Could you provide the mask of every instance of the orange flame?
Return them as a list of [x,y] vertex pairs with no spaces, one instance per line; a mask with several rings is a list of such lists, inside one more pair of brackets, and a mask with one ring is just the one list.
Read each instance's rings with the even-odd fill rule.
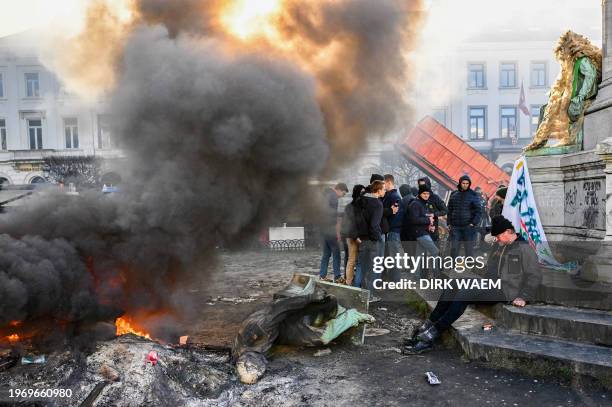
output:
[[135,335],[143,337],[147,339],[151,339],[151,336],[147,333],[132,326],[133,322],[126,317],[121,317],[116,319],[115,323],[116,329],[116,335],[118,336],[127,334],[131,333]]
[[15,334],[13,334],[6,337],[9,342],[12,343],[18,342],[20,339],[19,335]]

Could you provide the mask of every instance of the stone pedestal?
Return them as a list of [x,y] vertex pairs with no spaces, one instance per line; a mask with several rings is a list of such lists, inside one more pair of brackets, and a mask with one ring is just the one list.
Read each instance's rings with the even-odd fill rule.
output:
[[598,94],[594,102],[587,111],[585,115],[584,126],[584,150],[593,150],[598,143],[611,136],[612,110],[612,2],[609,0],[602,0],[602,18],[603,38],[602,49],[603,55],[602,78],[602,83],[600,84]]

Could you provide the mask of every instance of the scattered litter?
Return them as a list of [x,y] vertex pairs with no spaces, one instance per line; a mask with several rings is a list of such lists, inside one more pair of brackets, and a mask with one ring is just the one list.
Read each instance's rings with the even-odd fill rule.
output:
[[111,367],[106,364],[104,364],[100,367],[99,371],[100,375],[109,381],[119,381],[120,376],[116,369],[115,369]]
[[180,336],[179,340],[179,344],[182,345],[186,345],[188,340],[189,336]]
[[145,358],[145,366],[147,363],[151,363],[154,367],[157,364],[158,360],[158,355],[156,351],[153,350],[149,352]]
[[22,357],[21,361],[22,365],[31,364],[43,364],[46,362],[45,355],[30,355]]
[[372,337],[385,335],[390,333],[390,330],[382,328],[366,328],[365,332],[365,336],[368,337]]
[[385,311],[389,310],[388,309],[384,307],[379,307],[378,310]]
[[332,353],[331,349],[327,348],[319,350],[316,352],[315,352],[313,356],[317,357],[324,356],[328,355]]
[[385,348],[378,351],[383,352],[395,352],[401,354],[401,349],[400,349],[396,347],[391,347],[389,348]]
[[255,392],[251,391],[252,390],[247,390],[241,394],[241,398],[247,400],[253,399],[256,395]]
[[441,384],[441,382],[433,372],[429,371],[425,373],[425,374],[430,385],[437,385]]
[[486,323],[482,325],[483,332],[484,331],[491,331],[493,328],[493,324],[491,323]]

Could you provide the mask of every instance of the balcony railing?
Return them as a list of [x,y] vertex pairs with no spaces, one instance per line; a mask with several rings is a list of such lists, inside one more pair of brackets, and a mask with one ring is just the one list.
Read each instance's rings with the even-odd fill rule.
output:
[[13,161],[41,161],[46,158],[51,156],[58,157],[79,157],[95,155],[105,158],[120,158],[124,156],[123,152],[117,149],[97,150],[95,152],[91,150],[71,149],[69,150],[41,149],[39,150],[12,150],[0,151],[0,162]]

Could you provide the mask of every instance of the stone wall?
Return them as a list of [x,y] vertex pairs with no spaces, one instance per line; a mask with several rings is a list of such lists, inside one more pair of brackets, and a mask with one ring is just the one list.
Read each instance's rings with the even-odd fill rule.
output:
[[593,150],[565,155],[531,157],[527,159],[536,202],[548,240],[599,240],[604,239],[606,232],[606,179],[604,171],[605,163]]

